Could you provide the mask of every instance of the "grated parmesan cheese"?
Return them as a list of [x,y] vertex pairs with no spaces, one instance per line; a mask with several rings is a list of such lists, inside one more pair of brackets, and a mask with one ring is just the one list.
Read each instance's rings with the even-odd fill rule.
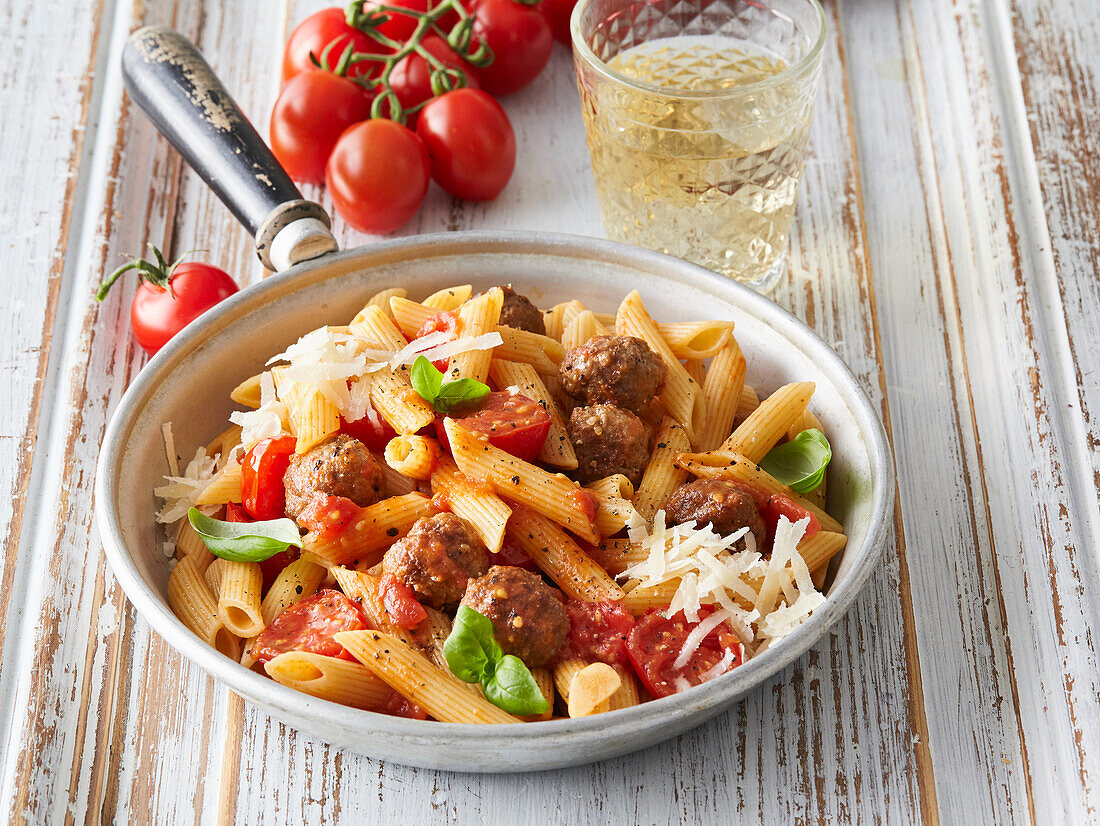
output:
[[[435,333],[415,341],[394,356],[390,363],[391,367],[395,369],[402,364],[411,364],[417,357],[422,356],[433,362],[448,359],[452,356],[462,353],[480,350],[490,350],[504,343],[498,331],[472,337],[462,337],[441,341],[435,340],[431,347],[424,347],[425,342],[437,335],[446,337],[446,333]],[[404,356],[414,345],[421,345],[418,349]]]
[[[168,484],[155,488],[153,493],[164,500],[165,504],[156,515],[156,521],[162,524],[171,524],[185,517],[190,507],[194,506],[196,498],[210,483],[217,473],[217,464],[216,457],[208,457],[204,449],[199,447],[181,476],[168,475],[164,477]],[[208,506],[199,509],[211,513],[217,510],[217,506]]]
[[288,379],[313,387],[318,391],[343,414],[353,412],[348,381],[373,370],[382,369],[386,366],[384,362],[370,362],[370,357],[379,355],[384,359],[390,355],[388,351],[370,351],[361,346],[362,341],[349,334],[333,331],[326,327],[307,333],[283,352],[268,360],[268,366],[283,361],[287,362],[286,375]]
[[246,411],[235,411],[230,414],[230,422],[242,426],[241,445],[244,449],[251,448],[255,443],[265,438],[275,438],[287,432],[285,424],[287,417],[287,410],[284,404],[277,399],[273,381],[270,372],[264,372],[260,380],[261,402],[259,409]]

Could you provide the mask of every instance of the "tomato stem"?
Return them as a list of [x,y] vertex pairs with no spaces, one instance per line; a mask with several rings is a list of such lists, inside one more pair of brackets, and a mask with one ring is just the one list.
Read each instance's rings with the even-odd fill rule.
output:
[[[369,0],[355,0],[347,6],[346,17],[348,25],[358,29],[392,52],[388,54],[345,52],[338,63],[345,75],[349,67],[365,60],[383,63],[382,72],[376,78],[356,77],[355,82],[377,92],[371,110],[371,118],[387,117],[404,125],[407,116],[423,107],[428,100],[406,109],[402,106],[390,83],[390,77],[395,66],[403,59],[414,54],[419,55],[429,65],[432,94],[437,95],[467,86],[466,73],[461,69],[446,64],[422,46],[422,40],[430,33],[437,33],[466,62],[475,67],[488,66],[493,60],[493,52],[484,42],[478,41],[473,53],[469,51],[473,41],[473,18],[459,0],[444,0],[425,12],[382,4],[372,5],[368,11],[364,7]],[[399,43],[378,31],[378,27],[391,19],[393,14],[401,14],[416,19],[416,27],[405,43]],[[460,18],[448,32],[444,32],[437,22],[452,11]]]
[[114,283],[126,272],[130,270],[137,270],[139,277],[139,281],[146,281],[154,285],[167,290],[173,295],[171,284],[176,269],[186,257],[198,250],[187,251],[173,262],[169,264],[160,249],[150,242],[149,246],[153,253],[156,262],[134,256],[128,256],[131,260],[116,269],[101,282],[96,293],[96,301],[103,301]]

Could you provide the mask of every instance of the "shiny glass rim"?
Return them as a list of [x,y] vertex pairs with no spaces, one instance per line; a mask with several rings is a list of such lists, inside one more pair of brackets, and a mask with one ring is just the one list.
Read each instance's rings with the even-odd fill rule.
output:
[[609,79],[619,83],[645,92],[662,96],[686,99],[716,99],[746,96],[761,90],[773,88],[791,80],[813,65],[821,55],[828,29],[826,15],[819,0],[800,0],[814,10],[818,25],[817,37],[805,55],[775,75],[730,89],[708,90],[681,90],[634,79],[611,68],[598,57],[581,34],[580,27],[581,15],[594,0],[579,0],[574,7],[570,19],[570,36],[575,56]]

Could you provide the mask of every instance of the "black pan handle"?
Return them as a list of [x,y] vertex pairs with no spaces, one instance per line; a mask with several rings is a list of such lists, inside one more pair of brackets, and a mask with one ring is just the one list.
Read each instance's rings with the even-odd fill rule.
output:
[[193,44],[178,32],[162,26],[149,26],[134,32],[124,50],[122,60],[126,89],[137,104],[255,238],[257,253],[265,266],[275,271],[338,249],[330,230],[330,219],[321,206],[304,198]]

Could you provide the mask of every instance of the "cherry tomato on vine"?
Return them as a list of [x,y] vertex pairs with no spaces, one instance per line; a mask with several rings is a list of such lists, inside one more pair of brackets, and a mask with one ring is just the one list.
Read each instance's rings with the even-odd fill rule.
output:
[[152,246],[155,262],[136,258],[116,270],[104,280],[97,292],[97,300],[102,301],[113,284],[125,272],[133,268],[139,273],[140,282],[132,300],[130,312],[131,324],[136,340],[148,354],[153,355],[184,327],[203,313],[237,291],[239,286],[221,269],[205,263],[176,261],[170,265],[158,248]]
[[[324,9],[308,17],[299,24],[292,33],[285,48],[282,66],[282,80],[284,84],[299,74],[316,69],[310,58],[311,51],[319,60],[332,41],[339,40],[327,54],[333,63],[337,60],[350,42],[358,53],[383,53],[385,49],[368,35],[348,25],[343,8],[333,7]],[[349,69],[348,75],[354,77],[365,75],[376,76],[381,67],[380,63],[364,61],[356,64]]]
[[570,19],[577,0],[540,0],[537,7],[550,24],[554,39],[566,45],[570,45],[571,41],[570,32]]
[[278,161],[295,181],[323,184],[326,164],[341,134],[351,125],[370,118],[372,95],[355,82],[327,71],[316,70],[298,75],[289,81],[279,95],[272,112],[270,126],[270,146]]
[[429,101],[419,113],[416,130],[430,154],[432,176],[446,192],[464,200],[483,201],[495,199],[509,181],[515,165],[516,143],[512,127],[501,105],[486,92],[475,89],[457,89]]
[[511,0],[480,0],[473,12],[475,34],[491,48],[494,58],[492,62],[478,71],[481,87],[495,96],[507,95],[519,90],[534,80],[547,64],[553,49],[553,35],[546,17],[535,7]]
[[326,170],[326,184],[336,209],[347,222],[361,231],[380,234],[394,231],[406,223],[416,212],[423,200],[429,183],[430,159],[422,141],[405,126],[387,119],[373,119],[352,126],[341,135],[328,162]]
[[[390,19],[379,24],[374,30],[391,39],[401,43],[407,41],[414,32],[417,25],[417,18],[397,12],[386,12]],[[432,5],[428,0],[383,0],[379,2],[368,1],[363,3],[362,12],[366,15],[379,5],[385,5],[423,13],[428,11]]]
[[[407,110],[433,97],[431,82],[432,69],[425,58],[418,54],[414,53],[401,59],[395,66],[389,77],[389,82],[402,107]],[[428,34],[421,42],[421,46],[444,65],[463,71],[467,88],[476,89],[481,88],[475,68],[461,57],[440,37]],[[414,118],[408,117],[409,126],[415,126]]]

